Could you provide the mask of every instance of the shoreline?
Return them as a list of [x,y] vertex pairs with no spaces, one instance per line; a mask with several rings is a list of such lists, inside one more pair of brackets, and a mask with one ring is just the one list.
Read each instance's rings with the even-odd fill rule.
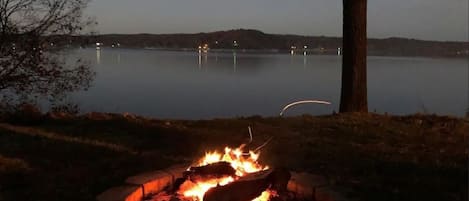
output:
[[[256,54],[263,55],[291,55],[290,50],[284,49],[211,49],[208,54],[213,53],[232,53],[236,52],[237,54],[256,55]],[[123,47],[113,48],[110,46],[104,46],[98,51],[107,50],[120,50],[118,49],[127,50],[125,49],[132,50],[161,51],[172,52],[192,52],[195,54],[199,53],[197,48],[170,48],[148,47]],[[420,59],[418,58],[429,59],[451,59],[466,60],[467,56],[466,55],[454,56],[441,55],[437,56],[413,55],[394,55],[376,54],[370,53],[366,56],[371,57],[394,58],[413,58]],[[309,51],[306,56],[333,56],[342,57],[342,55],[338,55],[333,53],[323,53],[315,51]],[[96,49],[92,46],[86,46],[84,47],[75,47],[70,49]],[[297,51],[293,56],[304,56],[303,51]],[[203,54],[207,54],[207,53],[200,53]]]

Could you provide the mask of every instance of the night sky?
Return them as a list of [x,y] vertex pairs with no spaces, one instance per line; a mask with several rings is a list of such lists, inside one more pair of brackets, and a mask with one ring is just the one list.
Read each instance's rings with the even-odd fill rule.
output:
[[[87,9],[87,15],[96,17],[99,24],[95,29],[101,33],[194,33],[243,28],[260,30],[268,33],[337,36],[341,36],[342,10],[342,0],[94,0]],[[368,0],[369,37],[378,38],[384,38],[393,36],[432,40],[468,41],[468,0]]]

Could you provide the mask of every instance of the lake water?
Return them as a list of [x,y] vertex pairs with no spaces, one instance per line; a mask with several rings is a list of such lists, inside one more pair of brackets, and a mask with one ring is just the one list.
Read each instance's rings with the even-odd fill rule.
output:
[[[117,49],[105,49],[98,51],[91,49],[80,49],[72,52],[72,56],[79,56],[89,60],[97,73],[93,86],[89,91],[76,93],[71,99],[81,107],[84,112],[94,111],[120,113],[125,112],[160,118],[206,119],[211,118],[259,115],[272,116],[278,115],[283,106],[294,101],[306,99],[330,100],[334,104],[330,106],[318,105],[304,105],[293,108],[286,113],[290,115],[309,114],[315,115],[331,113],[338,110],[340,96],[341,74],[341,58],[337,56],[270,54],[217,53],[199,54],[195,52],[178,52],[147,50]],[[420,112],[435,113],[445,115],[464,116],[469,106],[468,71],[468,61],[464,59],[402,58],[386,57],[369,57],[368,66],[368,85],[369,109],[378,113],[409,114]]]

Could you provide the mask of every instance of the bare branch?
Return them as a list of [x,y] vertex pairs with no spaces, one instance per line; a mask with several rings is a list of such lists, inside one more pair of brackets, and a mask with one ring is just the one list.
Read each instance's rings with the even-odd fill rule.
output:
[[0,0],[0,94],[5,90],[19,94],[26,95],[32,95],[57,96],[64,93],[89,87],[94,74],[86,64],[82,62],[78,62],[71,66],[65,66],[66,64],[53,50],[48,44],[48,37],[53,34],[58,34],[63,36],[80,31],[84,24],[82,18],[82,11],[90,0]]

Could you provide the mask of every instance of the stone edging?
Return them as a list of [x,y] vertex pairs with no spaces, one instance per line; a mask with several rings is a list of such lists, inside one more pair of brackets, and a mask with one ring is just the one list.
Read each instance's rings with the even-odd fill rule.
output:
[[[162,191],[174,184],[175,180],[182,177],[183,172],[190,166],[188,165],[176,165],[163,170],[149,172],[130,177],[126,181],[125,185],[109,189],[96,197],[96,201],[142,201],[143,198]],[[288,190],[295,193],[299,199],[304,199],[314,201],[343,201],[344,199],[338,194],[332,191],[328,186],[327,180],[323,177],[306,173],[291,172],[292,177],[288,184]]]
[[126,180],[126,184],[122,186],[111,188],[97,196],[96,199],[98,201],[141,201],[145,196],[162,191],[167,187],[173,184],[177,178],[181,178],[183,173],[190,165],[175,165],[177,166],[172,166],[164,170],[149,172],[130,177]]

